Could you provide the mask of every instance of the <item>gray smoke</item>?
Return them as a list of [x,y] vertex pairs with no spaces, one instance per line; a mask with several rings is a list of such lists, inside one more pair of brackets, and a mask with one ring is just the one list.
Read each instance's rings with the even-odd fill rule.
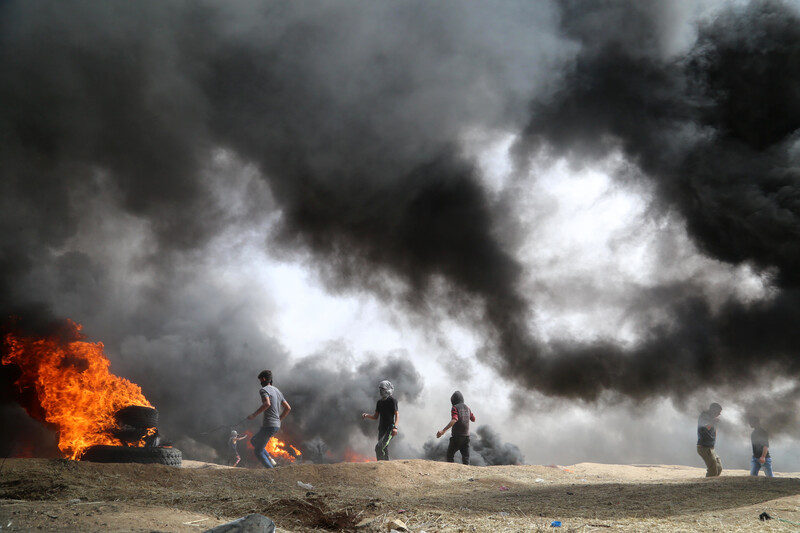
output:
[[[548,346],[546,358],[534,340],[527,340],[516,324],[500,328],[500,346],[513,357],[507,358],[508,369],[524,375],[529,385],[553,394],[594,398],[607,389],[631,396],[665,395],[684,396],[707,384],[741,386],[768,367],[796,375],[798,368],[793,352],[799,340],[789,325],[797,319],[796,263],[800,257],[793,236],[797,229],[796,191],[799,175],[794,133],[800,126],[800,102],[790,81],[800,66],[800,33],[796,8],[777,2],[759,2],[725,11],[701,27],[695,44],[683,57],[666,57],[654,41],[659,3],[639,3],[636,9],[623,11],[624,3],[602,3],[588,9],[584,3],[568,3],[563,21],[566,33],[582,44],[582,50],[566,71],[562,87],[546,102],[537,103],[517,149],[520,158],[533,149],[587,161],[613,150],[621,150],[657,188],[653,208],[680,212],[697,247],[721,261],[772,271],[779,290],[768,302],[745,304],[731,298],[716,311],[697,295],[697,287],[691,282],[669,288],[673,298],[666,308],[670,324],[649,330],[637,347],[626,351],[608,343]],[[624,14],[630,27],[640,28],[619,38],[594,29],[614,27],[611,21]]]
[[[480,425],[470,438],[470,465],[481,466],[504,465],[515,465],[524,464],[524,457],[517,445],[502,442],[500,435],[487,425]],[[442,461],[446,460],[446,454],[449,443],[447,438],[443,437],[439,440],[430,439],[423,444],[424,459]],[[461,463],[461,452],[456,452],[454,460]]]
[[[374,413],[379,394],[377,385],[384,379],[391,381],[395,387],[394,397],[398,400],[398,408],[401,418],[404,406],[417,403],[424,384],[423,379],[405,353],[389,354],[380,357],[373,356],[358,364],[355,369],[350,369],[340,351],[328,350],[322,353],[306,358],[293,367],[284,380],[292,398],[289,404],[296,403],[300,408],[292,413],[291,431],[296,431],[315,462],[335,462],[344,460],[346,450],[354,450],[359,434],[374,444],[378,439],[377,422],[360,418],[363,412]],[[400,432],[392,443],[391,449],[395,457],[408,457],[411,452],[403,442],[405,436]]]
[[[206,275],[214,257],[228,254],[242,234],[270,231],[264,245],[273,256],[308,263],[334,293],[374,293],[390,306],[425,317],[447,314],[474,327],[485,343],[478,354],[512,381],[551,396],[592,401],[606,396],[686,398],[709,385],[732,391],[769,373],[798,376],[797,218],[799,97],[794,83],[800,71],[800,17],[793,6],[775,1],[730,6],[700,21],[696,38],[679,40],[674,16],[682,5],[662,2],[398,2],[285,3],[149,2],[125,3],[8,1],[0,4],[0,173],[0,317],[18,316],[23,327],[40,332],[68,316],[86,325],[88,335],[105,343],[116,372],[138,382],[175,433],[193,435],[239,420],[251,410],[257,371],[271,367],[283,392],[325,409],[296,418],[304,436],[341,451],[346,439],[324,423],[339,417],[350,431],[367,430],[347,418],[368,408],[374,380],[392,376],[359,374],[358,364],[328,369],[324,354],[294,366],[279,341],[264,330],[253,286],[238,293]],[[514,151],[523,187],[532,157],[563,157],[581,166],[618,150],[637,171],[618,178],[623,186],[641,178],[654,186],[653,213],[678,213],[699,250],[723,263],[747,265],[774,276],[775,294],[768,300],[745,304],[733,298],[714,308],[690,280],[653,289],[665,320],[644,321],[638,344],[623,348],[615,341],[540,340],[530,329],[537,298],[520,287],[524,268],[512,252],[520,229],[503,203],[490,196],[460,141],[470,130],[509,131],[519,135]],[[415,370],[407,367],[397,374],[412,402],[423,385]],[[2,387],[10,390],[14,372],[3,368]],[[352,388],[341,399],[337,379]]]

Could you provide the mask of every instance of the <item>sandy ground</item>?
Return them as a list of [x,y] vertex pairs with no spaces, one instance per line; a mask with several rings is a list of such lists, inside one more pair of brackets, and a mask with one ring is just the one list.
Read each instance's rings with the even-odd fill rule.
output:
[[[260,513],[273,519],[281,532],[291,533],[331,531],[386,532],[389,520],[401,520],[412,533],[439,533],[560,531],[565,532],[662,531],[711,532],[800,531],[800,474],[779,474],[775,479],[750,478],[745,471],[725,471],[720,478],[704,479],[704,469],[680,466],[579,464],[565,467],[525,465],[521,466],[476,467],[420,460],[322,465],[289,465],[269,471],[234,468],[188,461],[180,468],[159,465],[109,464],[39,459],[5,459],[0,465],[0,531],[31,531],[200,532],[251,513]],[[758,520],[764,510],[774,517],[771,521]],[[551,527],[553,520],[562,522],[560,530]],[[312,490],[299,486],[297,482],[313,485]]]

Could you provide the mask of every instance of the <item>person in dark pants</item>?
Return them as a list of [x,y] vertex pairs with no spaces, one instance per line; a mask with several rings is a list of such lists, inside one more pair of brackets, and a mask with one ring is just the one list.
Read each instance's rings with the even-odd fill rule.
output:
[[706,477],[715,477],[720,475],[722,470],[721,461],[715,450],[716,434],[716,426],[718,423],[722,408],[718,403],[712,403],[708,410],[702,412],[699,417],[697,432],[698,436],[697,445],[697,451],[704,461],[707,467]]
[[451,420],[445,428],[437,432],[437,438],[441,438],[448,430],[452,428],[451,436],[446,456],[447,462],[454,462],[455,451],[459,451],[461,455],[462,463],[468,466],[469,462],[470,450],[469,444],[470,440],[469,422],[475,422],[475,417],[471,410],[464,402],[463,394],[459,391],[455,391],[451,396]]
[[271,370],[264,370],[257,376],[261,385],[259,392],[263,404],[253,413],[246,418],[250,421],[264,412],[262,426],[256,434],[249,440],[254,447],[255,458],[266,468],[274,468],[273,459],[265,449],[270,439],[280,430],[281,422],[291,411],[291,407],[284,397],[280,390],[272,385],[273,376]]
[[379,385],[379,391],[381,398],[377,402],[374,414],[362,413],[362,419],[379,420],[378,431],[379,439],[375,448],[377,460],[389,460],[388,448],[389,444],[393,437],[397,435],[399,416],[397,400],[392,396],[394,389],[392,384],[387,380],[383,380]]

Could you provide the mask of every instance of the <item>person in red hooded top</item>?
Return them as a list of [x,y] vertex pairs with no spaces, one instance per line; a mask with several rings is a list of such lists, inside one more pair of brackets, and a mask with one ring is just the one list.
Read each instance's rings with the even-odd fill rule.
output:
[[437,439],[445,434],[447,430],[452,428],[452,431],[446,457],[448,462],[454,462],[455,451],[460,451],[463,464],[468,465],[469,461],[470,450],[469,446],[470,438],[469,423],[476,420],[474,415],[471,410],[464,402],[463,394],[459,391],[455,391],[451,397],[451,419],[447,426],[437,433]]

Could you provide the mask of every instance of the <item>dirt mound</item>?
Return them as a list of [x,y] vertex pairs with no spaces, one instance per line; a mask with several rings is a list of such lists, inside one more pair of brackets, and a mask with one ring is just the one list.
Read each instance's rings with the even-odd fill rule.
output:
[[[800,522],[800,478],[785,474],[774,479],[750,478],[745,471],[726,471],[721,478],[705,479],[701,468],[661,465],[605,465],[586,463],[574,465],[477,467],[418,460],[324,465],[300,464],[269,470],[248,470],[186,460],[182,469],[162,465],[85,463],[66,460],[8,459],[0,467],[0,525],[4,531],[201,531],[251,513],[261,513],[275,521],[281,532],[358,531],[368,533],[383,531],[388,520],[401,519],[412,532],[552,531],[551,521],[562,521],[562,531],[696,531],[700,530],[749,531],[756,527],[771,531],[796,530],[790,522]],[[787,521],[758,522],[758,515],[763,511]]]

